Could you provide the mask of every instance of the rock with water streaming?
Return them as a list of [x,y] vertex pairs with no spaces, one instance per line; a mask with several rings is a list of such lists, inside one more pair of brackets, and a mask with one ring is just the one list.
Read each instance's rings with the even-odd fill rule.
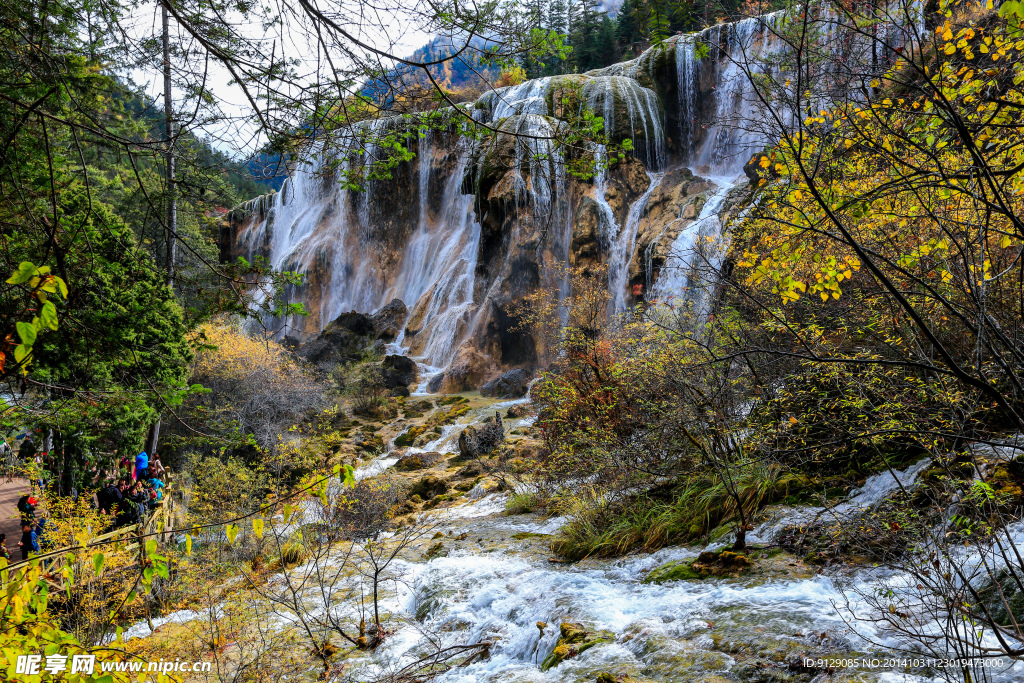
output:
[[411,453],[403,456],[394,464],[394,469],[401,472],[413,471],[425,469],[435,466],[444,460],[444,456],[442,454],[435,452]]
[[407,307],[403,301],[396,298],[375,312],[371,319],[373,333],[377,339],[388,341],[394,340],[400,334],[407,315]]
[[560,636],[554,649],[541,663],[541,671],[547,671],[597,645],[614,642],[615,636],[613,632],[586,628],[581,623],[563,622],[560,626]]
[[481,396],[500,398],[521,398],[526,395],[532,375],[529,371],[521,368],[515,368],[481,386],[480,390]]
[[505,437],[503,424],[499,412],[488,418],[478,425],[472,425],[465,428],[459,436],[458,445],[460,457],[465,458],[478,458],[491,453],[497,446],[503,442]]
[[386,388],[390,389],[394,389],[398,387],[407,387],[417,381],[418,374],[416,363],[407,357],[399,355],[387,355],[382,362],[383,374],[383,381]]

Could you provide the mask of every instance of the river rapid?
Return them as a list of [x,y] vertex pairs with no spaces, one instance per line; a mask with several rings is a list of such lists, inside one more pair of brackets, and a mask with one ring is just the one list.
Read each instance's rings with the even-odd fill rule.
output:
[[[869,598],[909,580],[895,572],[876,568],[841,568],[824,573],[785,553],[763,562],[750,575],[738,578],[643,583],[649,571],[667,562],[696,557],[703,547],[676,547],[614,559],[590,559],[567,565],[556,561],[547,546],[565,518],[545,518],[537,514],[506,515],[505,506],[509,493],[485,493],[478,487],[463,505],[423,514],[435,536],[421,546],[442,543],[445,555],[422,561],[402,561],[387,606],[394,618],[395,632],[370,658],[354,664],[360,681],[408,663],[430,651],[432,641],[443,646],[487,641],[493,643],[489,658],[443,673],[437,680],[448,683],[493,682],[591,682],[604,672],[631,681],[695,682],[841,681],[922,683],[947,680],[939,668],[926,666],[928,658],[870,620]],[[833,511],[844,512],[872,507],[901,486],[911,486],[930,461],[924,460],[900,472],[874,475]],[[608,639],[545,672],[539,666],[557,645],[561,622],[575,622]],[[749,542],[769,544],[780,529],[823,513],[819,507],[766,509],[760,525],[748,535]],[[1024,665],[987,670],[996,683],[1024,680]],[[480,405],[462,424],[471,424],[513,402]],[[840,660],[832,669],[805,665],[808,659]],[[432,447],[453,447],[456,429]],[[379,471],[380,459],[367,468]]]

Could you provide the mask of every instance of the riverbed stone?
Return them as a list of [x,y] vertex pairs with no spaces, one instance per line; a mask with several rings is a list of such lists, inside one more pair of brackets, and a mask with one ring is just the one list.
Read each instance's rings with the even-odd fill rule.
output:
[[575,657],[596,645],[614,642],[615,638],[614,634],[608,631],[592,630],[585,627],[581,624],[573,622],[563,622],[560,626],[560,636],[554,649],[543,661],[540,669],[545,672],[557,666],[564,661]]
[[503,423],[500,414],[496,412],[494,416],[486,419],[478,426],[470,426],[465,428],[459,436],[458,445],[461,458],[478,458],[488,454],[496,448],[505,438]]
[[506,413],[506,418],[520,418],[528,416],[531,411],[529,404],[517,404],[509,407]]
[[394,340],[400,333],[407,315],[407,307],[401,299],[396,298],[375,312],[371,320],[374,335],[378,339],[388,341]]
[[480,390],[481,396],[501,398],[521,398],[526,395],[532,376],[530,372],[522,368],[515,368],[481,386]]
[[404,472],[421,470],[436,466],[443,460],[443,456],[439,453],[435,452],[411,453],[403,456],[395,463],[394,467],[396,471]]
[[449,489],[448,482],[434,475],[427,475],[415,482],[409,491],[409,498],[418,495],[425,500],[430,500],[436,496],[445,494]]

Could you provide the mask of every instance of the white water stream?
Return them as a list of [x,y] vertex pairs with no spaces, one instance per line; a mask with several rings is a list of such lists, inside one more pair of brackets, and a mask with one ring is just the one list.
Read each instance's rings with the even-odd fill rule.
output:
[[[903,645],[891,634],[850,618],[865,607],[856,597],[879,585],[908,583],[907,577],[866,570],[841,578],[676,581],[660,585],[641,583],[647,571],[665,562],[695,556],[697,549],[677,548],[616,560],[553,564],[535,550],[523,552],[511,536],[518,533],[554,534],[565,520],[503,516],[506,495],[474,489],[465,505],[433,512],[445,533],[505,537],[505,544],[477,552],[464,548],[427,562],[405,562],[383,607],[392,615],[396,631],[366,663],[365,680],[393,663],[408,663],[426,651],[427,632],[444,644],[493,641],[490,658],[440,676],[445,683],[591,683],[600,671],[667,683],[707,681],[715,674],[737,680],[772,680],[741,669],[750,652],[887,656]],[[452,151],[429,135],[420,141],[415,182],[417,219],[394,272],[379,272],[364,238],[380,220],[378,186],[357,200],[319,175],[327,159],[301,166],[269,206],[256,207],[266,217],[245,236],[252,249],[268,242],[274,266],[312,272],[318,258],[329,255],[330,277],[318,300],[321,326],[349,308],[370,312],[398,296],[409,306],[409,318],[421,317],[425,326],[410,340],[401,334],[389,351],[410,355],[420,362],[421,383],[414,394],[425,393],[428,379],[443,370],[473,324],[474,300],[485,300],[475,281],[481,234],[471,195],[463,193],[463,177],[479,147],[472,140],[459,140],[452,169],[444,178],[440,211],[430,209],[429,195],[438,159]],[[754,94],[739,59],[745,55],[771,60],[782,47],[774,35],[780,13],[721,26],[674,40],[682,162],[717,182],[696,219],[678,237],[652,291],[659,299],[686,299],[702,316],[707,298],[694,296],[700,274],[725,253],[720,214],[745,160],[771,138],[758,123]],[[582,76],[587,103],[603,115],[607,132],[640,131],[651,185],[630,207],[625,225],[619,225],[605,198],[606,175],[596,177],[594,195],[601,209],[614,308],[622,310],[639,221],[668,164],[664,112],[653,91],[638,84],[639,61]],[[527,134],[515,142],[516,203],[552,220],[554,238],[566,243],[572,229],[564,167],[549,138],[558,125],[552,107],[557,79],[544,78],[483,95],[472,115],[509,132]],[[747,535],[749,543],[768,542],[786,525],[870,508],[901,485],[911,486],[927,462],[897,473],[875,475],[847,501],[830,510],[807,508],[785,510]],[[589,628],[611,631],[611,642],[597,646],[543,674],[537,666],[554,648],[560,621],[580,621]],[[937,680],[934,673],[853,669],[817,680],[868,683],[923,683]],[[455,452],[460,431],[513,401],[476,409],[417,451]],[[389,452],[357,471],[359,480],[382,473],[397,461]],[[992,672],[993,682],[1024,681],[1024,668]],[[715,94],[709,100],[700,85],[711,69]],[[698,57],[698,41],[710,47],[710,54]],[[855,50],[837,34],[826,39]],[[178,612],[167,620],[195,618]]]

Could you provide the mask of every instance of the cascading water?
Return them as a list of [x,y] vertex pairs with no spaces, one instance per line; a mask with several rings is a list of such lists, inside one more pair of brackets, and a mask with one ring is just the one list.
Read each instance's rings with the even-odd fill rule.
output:
[[710,296],[706,286],[711,280],[725,252],[722,236],[722,227],[719,215],[733,185],[730,179],[720,179],[720,185],[706,200],[697,218],[683,230],[672,244],[667,258],[656,281],[650,289],[653,299],[670,302],[674,305],[684,302],[689,304],[688,314],[694,319],[701,319],[706,312],[704,308]]
[[[674,40],[678,129],[675,159],[670,158],[664,104],[640,79],[651,75],[652,55],[584,75],[538,79],[483,95],[474,106],[472,117],[498,131],[483,142],[433,131],[420,139],[408,195],[387,195],[387,183],[375,182],[359,196],[332,182],[327,158],[299,166],[277,196],[244,207],[260,217],[243,236],[250,254],[266,247],[273,265],[315,274],[318,263],[329,263],[329,277],[315,300],[320,328],[349,307],[368,312],[398,297],[409,305],[408,319],[391,350],[420,358],[434,373],[448,363],[502,283],[494,279],[485,290],[481,205],[490,199],[466,192],[475,168],[479,184],[487,152],[512,133],[511,158],[502,176],[511,190],[500,200],[513,211],[530,211],[559,259],[568,260],[573,227],[570,184],[556,139],[555,94],[564,83],[580,84],[586,103],[602,116],[610,139],[643,138],[636,148],[646,163],[648,187],[631,201],[621,226],[607,198],[610,180],[604,165],[607,147],[593,147],[599,170],[588,192],[598,205],[602,246],[615,310],[624,309],[631,260],[650,199],[673,162],[688,165],[717,184],[693,219],[673,241],[670,255],[649,290],[656,299],[685,298],[698,318],[706,312],[707,294],[695,281],[724,255],[720,215],[745,161],[771,139],[770,130],[757,126],[757,103],[743,64],[750,58],[769,70],[785,46],[774,34],[784,14],[717,26]],[[798,655],[813,649],[839,656],[885,656],[904,645],[891,633],[862,622],[859,635],[849,630],[851,612],[860,608],[834,579],[823,577],[641,583],[646,571],[666,561],[693,557],[695,549],[672,549],[617,561],[587,561],[571,566],[548,563],[544,549],[528,552],[513,547],[491,553],[462,548],[447,557],[408,563],[383,606],[396,617],[394,631],[379,651],[363,658],[369,668],[410,661],[426,650],[426,632],[442,644],[493,641],[490,658],[438,676],[445,683],[593,681],[598,672],[669,682],[712,680],[738,671],[740,654],[759,647]],[[529,522],[500,515],[506,495],[472,490],[470,504],[437,512],[449,537],[462,533],[511,539],[517,534],[553,534],[559,520]],[[554,649],[560,621],[578,621],[609,634],[607,641],[544,673],[537,666]],[[829,510],[804,509],[801,515],[846,514],[869,508],[900,484],[910,486],[927,462],[898,473],[875,475],[849,500]],[[387,201],[415,206],[414,217],[387,270],[372,242]],[[459,431],[505,406],[492,404],[476,408],[416,451],[455,452]],[[881,683],[925,683],[926,678],[880,671],[858,671],[835,680]],[[824,25],[839,62],[859,50],[834,20]],[[748,534],[748,542],[771,540],[781,527],[804,519],[786,512]],[[359,479],[382,473],[398,459],[390,451],[356,473]],[[849,579],[869,594],[880,584],[878,574],[865,570]],[[786,670],[746,672],[747,680],[785,679]],[[993,681],[1020,681],[1020,669],[993,673]],[[347,609],[347,605],[324,605],[324,610]]]
[[[306,285],[294,294],[314,313],[308,320],[288,320],[298,337],[307,339],[350,308],[369,313],[397,297],[406,304],[409,318],[392,349],[420,360],[429,375],[444,369],[463,345],[508,332],[495,327],[493,302],[502,298],[504,281],[523,268],[520,245],[533,249],[539,273],[533,286],[558,286],[566,296],[567,279],[557,280],[553,265],[572,260],[575,202],[583,193],[593,196],[601,213],[601,259],[608,263],[613,310],[621,310],[629,299],[628,275],[645,256],[632,253],[654,184],[639,199],[633,194],[627,216],[615,216],[606,198],[609,180],[601,165],[608,150],[595,144],[599,173],[589,188],[568,174],[559,139],[575,94],[601,117],[610,146],[630,139],[648,174],[669,171],[673,165],[689,166],[697,175],[713,178],[722,189],[708,198],[699,220],[676,239],[668,259],[646,289],[662,297],[682,295],[695,270],[693,246],[714,238],[721,223],[711,214],[725,206],[724,192],[740,175],[745,162],[797,119],[786,103],[796,93],[776,92],[777,118],[764,117],[762,94],[754,88],[751,75],[763,74],[776,83],[784,82],[790,48],[785,37],[790,14],[784,10],[760,17],[714,25],[699,33],[671,38],[631,61],[586,73],[540,78],[485,93],[464,111],[491,130],[480,139],[435,129],[414,143],[417,160],[394,171],[408,178],[367,181],[365,191],[355,192],[333,180],[340,173],[359,172],[369,158],[384,154],[374,139],[403,125],[400,119],[377,119],[356,125],[347,148],[298,165],[279,194],[241,207],[258,217],[238,237],[242,253],[267,253],[273,267],[306,273]],[[814,81],[813,96],[800,107],[827,107],[832,97],[857,97],[863,89],[852,75],[864,66],[884,70],[896,51],[873,55],[864,36],[846,26],[842,16],[812,10],[818,58],[802,78]],[[500,183],[505,211],[523,214],[531,226],[507,220],[500,228],[515,233],[496,235],[481,228],[491,197],[480,195],[481,172],[502,173],[509,168]],[[879,31],[894,45],[919,43],[924,3],[914,1],[901,12],[886,10]],[[512,154],[497,164],[489,156],[497,147]],[[503,250],[504,271],[493,263],[494,248]],[[673,103],[663,101],[658,93],[674,90]],[[363,155],[348,154],[360,145]]]

